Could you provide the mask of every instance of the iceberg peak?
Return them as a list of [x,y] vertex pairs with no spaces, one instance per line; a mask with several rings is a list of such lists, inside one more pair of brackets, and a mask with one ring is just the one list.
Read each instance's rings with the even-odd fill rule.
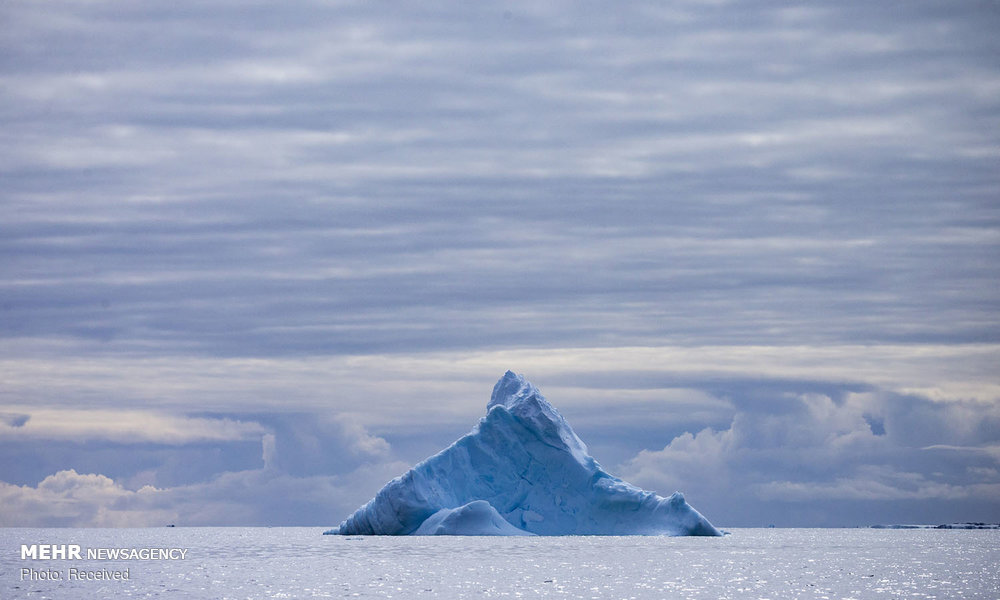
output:
[[518,375],[508,370],[495,385],[487,411],[487,415],[498,406],[510,412],[522,424],[526,426],[543,442],[557,448],[563,448],[570,452],[578,461],[584,464],[593,463],[586,446],[563,417],[545,398],[534,385],[527,381],[522,375]]
[[487,407],[487,413],[494,405],[502,405],[509,409],[519,403],[541,395],[537,388],[520,375],[508,370],[497,382],[494,386],[490,401]]
[[485,417],[468,434],[385,485],[370,501],[328,533],[348,535],[408,535],[412,534],[509,535],[722,535],[678,493],[666,498],[640,489],[607,473],[588,453],[587,448],[560,413],[524,377],[507,370],[494,387]]

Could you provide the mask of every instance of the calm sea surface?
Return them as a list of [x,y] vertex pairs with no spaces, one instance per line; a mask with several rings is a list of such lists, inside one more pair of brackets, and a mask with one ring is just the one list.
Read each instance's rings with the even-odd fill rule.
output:
[[[1000,531],[825,529],[735,529],[724,538],[613,537],[488,538],[452,537],[357,537],[323,536],[318,528],[11,529],[0,529],[0,599],[162,598],[219,599],[293,598],[701,598],[715,600],[729,598],[1000,598]],[[142,551],[149,548],[186,549],[185,559],[87,560],[88,550],[119,549]],[[21,560],[21,544],[78,544],[81,548],[81,560]],[[128,580],[70,579],[72,569],[74,577],[122,576],[127,568]]]

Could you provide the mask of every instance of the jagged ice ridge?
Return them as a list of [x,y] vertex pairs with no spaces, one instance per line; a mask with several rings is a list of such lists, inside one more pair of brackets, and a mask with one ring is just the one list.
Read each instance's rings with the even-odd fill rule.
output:
[[470,433],[385,485],[376,496],[328,533],[347,535],[527,535],[721,535],[720,531],[688,504],[679,492],[667,498],[638,488],[609,474],[589,455],[586,446],[556,409],[524,378],[509,371],[495,384],[486,415]]

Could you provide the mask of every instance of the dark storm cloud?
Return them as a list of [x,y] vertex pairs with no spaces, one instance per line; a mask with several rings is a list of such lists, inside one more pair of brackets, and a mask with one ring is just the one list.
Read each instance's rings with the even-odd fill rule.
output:
[[[996,67],[1000,13],[994,3],[676,3],[670,6],[514,3],[498,6],[180,2],[166,6],[96,2],[7,2],[0,10],[0,178],[0,360],[5,444],[25,444],[39,409],[49,409],[50,422],[73,423],[72,411],[142,409],[184,423],[206,412],[255,424],[225,439],[233,458],[211,462],[217,474],[257,472],[249,447],[269,435],[276,469],[295,480],[357,459],[347,447],[308,440],[355,438],[389,441],[377,461],[410,460],[449,441],[481,413],[481,391],[508,367],[538,375],[568,397],[566,408],[587,430],[608,404],[621,409],[591,443],[622,463],[642,449],[614,441],[626,436],[656,450],[686,432],[744,427],[733,416],[771,410],[769,394],[871,392],[963,403],[962,419],[973,424],[997,402],[998,296],[1000,76]],[[78,465],[118,484],[151,479],[159,467],[171,488],[194,484],[174,478],[168,449],[146,449],[140,462]],[[132,420],[107,418],[107,429],[45,430],[56,444],[122,444]],[[984,443],[932,436],[922,442],[962,469]],[[55,450],[32,477],[21,469],[9,480],[29,487],[69,467]],[[281,420],[296,413],[330,421],[315,429]],[[218,423],[198,421],[207,429],[187,443],[194,453]],[[103,480],[63,476],[69,483],[101,487]]]

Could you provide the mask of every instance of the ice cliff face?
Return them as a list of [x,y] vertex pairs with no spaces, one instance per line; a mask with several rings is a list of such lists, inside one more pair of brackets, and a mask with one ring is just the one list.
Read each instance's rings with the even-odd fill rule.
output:
[[386,484],[375,497],[329,533],[349,535],[399,535],[418,534],[505,535],[529,533],[544,535],[721,535],[718,531],[677,492],[667,499],[635,487],[605,472],[562,416],[545,399],[533,385],[509,370],[495,385],[485,418],[470,432],[444,450],[413,467],[410,471]]

